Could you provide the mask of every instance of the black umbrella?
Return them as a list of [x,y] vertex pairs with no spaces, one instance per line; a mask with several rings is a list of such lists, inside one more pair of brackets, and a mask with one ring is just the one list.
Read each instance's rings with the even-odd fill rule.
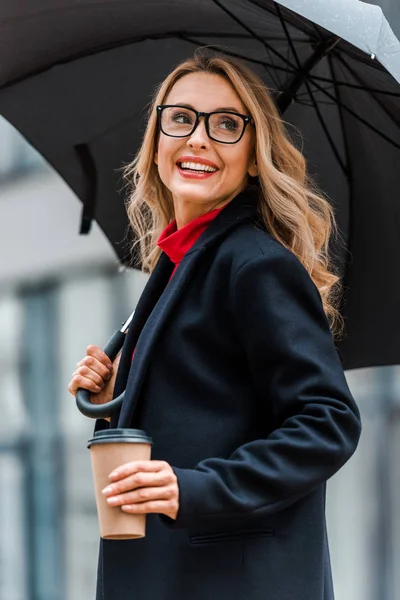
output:
[[307,159],[311,173],[332,201],[349,254],[341,255],[343,277],[346,288],[344,312],[348,337],[339,346],[345,368],[400,363],[400,349],[396,334],[400,329],[400,286],[397,276],[400,248],[400,219],[398,197],[400,177],[400,85],[377,60],[324,28],[269,0],[199,0],[193,5],[184,0],[101,1],[77,2],[70,0],[37,1],[0,4],[0,111],[49,161],[84,202],[82,231],[87,231],[94,216],[124,261],[128,255],[124,241],[127,226],[120,168],[134,157],[144,128],[145,108],[155,87],[178,62],[192,54],[195,47],[205,45],[229,47],[227,52],[247,60],[274,92],[279,107]]

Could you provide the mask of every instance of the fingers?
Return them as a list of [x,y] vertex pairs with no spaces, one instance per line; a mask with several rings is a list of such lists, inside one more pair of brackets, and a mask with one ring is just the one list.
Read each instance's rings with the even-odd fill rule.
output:
[[151,514],[149,513],[164,514],[173,519],[177,519],[178,509],[178,504],[173,500],[155,500],[153,501],[124,505],[121,506],[121,510],[128,513],[133,514]]
[[177,478],[171,466],[166,461],[153,461],[138,461],[127,463],[116,469],[110,474],[111,483],[102,492],[107,498],[107,503],[111,506],[120,506],[124,511],[137,514],[154,513],[164,514],[175,520],[179,509],[179,488]]
[[77,369],[74,376],[77,375],[84,377],[91,380],[97,385],[101,388],[104,386],[105,382],[105,378],[104,378],[95,371],[86,366],[81,366],[77,368]]
[[161,487],[146,487],[124,493],[107,498],[108,505],[117,506],[127,505],[133,503],[139,503],[157,500],[168,500],[174,498],[174,490],[173,486],[165,486]]
[[109,379],[112,373],[113,367],[112,363],[107,357],[105,362],[101,360],[96,356],[90,355],[86,355],[82,360],[77,363],[77,368],[86,367],[93,371],[99,375],[104,379]]
[[152,473],[140,472],[134,474],[120,480],[104,488],[103,492],[106,497],[110,496],[139,488],[154,487],[166,486],[172,484],[175,480],[176,477],[173,471],[162,470],[162,471]]
[[87,346],[87,355],[81,361],[77,363],[77,370],[72,374],[72,378],[69,384],[68,389],[71,394],[75,396],[78,389],[82,388],[96,394],[102,391],[106,383],[112,378],[113,368],[112,363],[102,349],[94,345]]
[[109,477],[111,481],[115,481],[127,476],[132,475],[139,472],[156,472],[164,470],[164,469],[173,471],[168,463],[164,461],[149,460],[147,461],[135,461],[123,464],[119,467],[110,473]]
[[73,377],[68,387],[70,393],[75,396],[79,388],[87,390],[95,394],[101,392],[104,386],[104,381],[101,387],[94,382],[93,379],[85,377],[79,374],[73,374]]
[[112,362],[105,352],[99,347],[95,345],[90,345],[86,348],[86,352],[88,356],[91,356],[95,358],[101,362],[101,363],[110,368],[112,368]]

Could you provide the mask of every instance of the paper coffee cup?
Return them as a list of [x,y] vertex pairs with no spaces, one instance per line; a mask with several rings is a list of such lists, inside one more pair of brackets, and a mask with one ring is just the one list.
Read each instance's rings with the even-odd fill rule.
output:
[[139,460],[150,460],[152,440],[144,431],[136,429],[107,429],[96,432],[88,442],[88,447],[90,451],[99,524],[101,537],[105,539],[125,539],[140,538],[145,536],[146,515],[135,515],[123,512],[120,506],[115,507],[108,504],[102,490],[111,483],[108,476],[116,468],[126,463]]

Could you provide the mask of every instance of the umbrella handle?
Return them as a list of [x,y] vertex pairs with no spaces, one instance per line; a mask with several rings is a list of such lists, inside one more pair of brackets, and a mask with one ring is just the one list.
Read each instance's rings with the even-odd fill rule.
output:
[[[115,415],[120,411],[124,397],[125,392],[109,402],[102,404],[93,404],[90,399],[91,393],[87,390],[79,388],[76,395],[76,403],[80,412],[87,417],[97,419],[110,417]],[[105,346],[104,351],[112,363],[120,351],[124,343],[127,331],[133,317],[134,311],[120,330],[116,330]]]
[[[90,399],[92,393],[86,389],[78,388],[76,396],[76,404],[81,413],[87,417],[98,419],[99,418],[104,418],[113,416],[120,410],[125,392],[109,402],[102,404],[93,404]],[[123,333],[119,330],[117,330],[107,343],[104,349],[105,354],[113,361],[121,349],[125,340],[125,333]]]

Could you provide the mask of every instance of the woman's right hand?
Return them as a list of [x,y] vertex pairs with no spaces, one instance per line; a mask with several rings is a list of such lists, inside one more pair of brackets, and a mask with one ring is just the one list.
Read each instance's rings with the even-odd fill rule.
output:
[[90,399],[94,404],[103,404],[112,400],[117,370],[120,358],[120,353],[116,358],[113,363],[100,347],[93,345],[89,345],[86,350],[87,354],[77,365],[76,371],[72,374],[72,378],[68,386],[69,392],[76,397],[77,390],[81,388],[92,392]]

